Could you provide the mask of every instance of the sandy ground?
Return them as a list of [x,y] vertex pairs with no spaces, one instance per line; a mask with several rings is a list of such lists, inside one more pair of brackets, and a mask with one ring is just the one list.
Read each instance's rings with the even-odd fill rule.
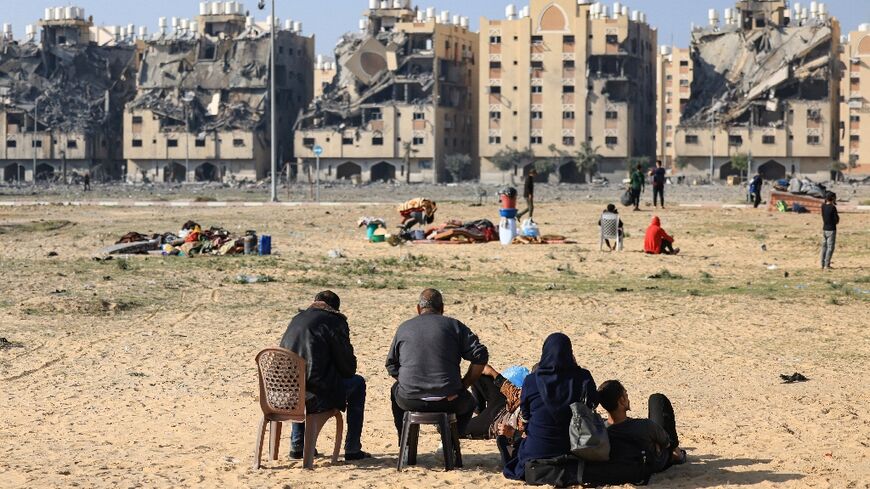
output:
[[[515,486],[501,477],[496,446],[486,441],[463,441],[465,469],[445,474],[435,453],[437,438],[432,430],[422,433],[420,466],[396,474],[397,442],[390,416],[385,358],[395,327],[411,315],[416,296],[424,286],[439,286],[446,295],[448,312],[467,323],[489,348],[495,368],[536,362],[545,336],[559,330],[572,337],[580,363],[591,370],[598,382],[617,377],[627,386],[638,416],[646,416],[646,396],[666,392],[676,407],[679,432],[691,463],[653,478],[654,486],[682,488],[733,487],[870,488],[870,317],[870,214],[844,214],[833,272],[818,271],[819,216],[770,214],[751,210],[678,209],[661,212],[665,228],[674,233],[685,253],[677,257],[650,257],[637,252],[650,212],[624,213],[629,238],[625,254],[599,253],[596,226],[600,206],[576,203],[543,205],[537,218],[544,232],[563,234],[578,241],[576,245],[503,248],[499,245],[393,247],[365,243],[353,222],[364,214],[396,219],[392,207],[167,209],[67,207],[0,209],[0,335],[21,346],[0,349],[0,487],[432,487]],[[377,459],[354,465],[319,459],[315,472],[306,472],[285,454],[258,472],[250,468],[259,413],[254,356],[262,348],[276,344],[292,315],[327,285],[340,293],[369,391],[363,444]],[[254,229],[274,235],[276,256],[268,258],[136,258],[93,262],[94,252],[127,231],[154,232],[176,230],[187,219],[237,230]],[[496,209],[444,204],[439,218],[493,218]],[[269,275],[273,283],[237,285],[232,280],[239,274]],[[784,386],[778,374],[804,373],[811,381]],[[320,438],[320,452],[327,452],[333,434],[328,428]],[[329,259],[326,252],[339,247],[347,258]],[[664,269],[677,278],[647,278]]]

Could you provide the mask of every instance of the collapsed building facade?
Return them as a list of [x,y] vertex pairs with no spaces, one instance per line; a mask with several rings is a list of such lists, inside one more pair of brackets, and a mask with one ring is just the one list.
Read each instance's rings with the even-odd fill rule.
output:
[[784,178],[788,173],[827,179],[837,156],[837,128],[839,120],[839,23],[828,15],[826,5],[813,2],[811,12],[797,4],[793,13],[784,0],[747,0],[737,2],[736,9],[726,9],[724,25],[719,25],[717,11],[710,11],[710,27],[693,31],[691,44],[692,76],[691,89],[674,136],[677,158],[681,159],[687,173],[722,179],[740,172],[731,164],[734,155],[744,155],[749,159],[750,173],[760,169],[767,179]]
[[859,29],[844,36],[841,51],[841,66],[844,72],[841,83],[841,102],[840,106],[839,149],[841,168],[852,175],[870,175],[870,23],[860,24]]
[[117,142],[121,137],[123,106],[135,95],[136,49],[130,45],[101,45],[93,37],[93,19],[85,17],[84,9],[76,7],[46,8],[46,16],[38,22],[42,34],[38,42],[36,26],[28,26],[26,40],[15,40],[8,36],[0,37],[0,176],[5,182],[60,181],[70,182],[87,174],[96,179],[121,178],[123,155]]
[[413,8],[409,0],[373,1],[360,24],[360,32],[345,34],[335,49],[335,76],[295,125],[296,156],[301,178],[313,178],[316,171],[314,147],[322,149],[319,178],[327,180],[441,182],[451,178],[444,164],[451,155],[462,155],[468,158],[458,170],[464,178],[477,175],[476,122],[477,104],[476,85],[478,73],[476,64],[478,36],[468,29],[468,19],[443,12],[438,16],[433,8],[424,11]]
[[612,6],[576,0],[532,0],[529,5],[519,10],[511,4],[506,9],[506,20],[483,19],[481,26],[481,57],[487,65],[481,78],[479,91],[486,100],[481,104],[480,115],[481,180],[498,183],[527,174],[534,162],[524,161],[506,169],[493,161],[506,151],[531,151],[537,160],[555,160],[550,176],[539,171],[539,179],[566,182],[585,182],[586,173],[578,170],[574,157],[585,142],[599,154],[597,173],[621,180],[630,158],[655,156],[655,64],[657,33],[647,22],[644,14],[617,3]]
[[[128,162],[127,180],[133,182],[167,182],[220,181],[227,182],[262,179],[269,176],[271,159],[270,86],[271,20],[264,25],[255,23],[237,2],[202,2],[198,19],[170,34],[164,33],[144,44],[135,98],[128,104],[124,116],[124,154]],[[314,37],[302,36],[300,23],[290,23],[275,32],[276,54],[275,69],[278,171],[282,174],[292,168],[293,142],[290,131],[300,110],[308,105],[313,97]]]

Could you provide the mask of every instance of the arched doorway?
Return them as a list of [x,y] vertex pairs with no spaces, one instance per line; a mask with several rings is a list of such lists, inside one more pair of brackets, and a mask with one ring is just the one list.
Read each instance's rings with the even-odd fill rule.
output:
[[[550,172],[541,172],[539,169],[538,176],[533,180],[537,183],[548,183],[550,174]],[[523,179],[528,176],[531,169],[535,167],[534,162],[523,167]]]
[[395,180],[396,174],[396,170],[394,166],[389,163],[381,161],[383,162],[378,163],[371,168],[371,181],[380,181],[389,182]]
[[23,182],[25,179],[25,167],[16,163],[6,166],[4,170],[4,174],[3,178],[5,182],[17,182],[15,181]]
[[[340,180],[351,179],[356,176],[360,176],[362,172],[362,168],[358,164],[351,162],[345,162],[337,167],[336,172],[336,179]],[[395,170],[393,170],[393,174],[395,177]]]
[[184,166],[176,162],[172,162],[164,168],[164,183],[178,183],[186,181],[186,170]]
[[719,170],[720,180],[726,180],[730,176],[741,176],[741,172],[734,167],[730,161],[721,166]]
[[46,163],[42,163],[37,166],[36,171],[36,180],[41,181],[50,181],[54,180],[55,176],[55,170],[53,166]]
[[775,160],[769,160],[757,168],[759,170],[765,180],[777,180],[785,178],[786,174],[786,167]]
[[559,169],[560,183],[585,183],[585,176],[579,171],[575,162],[572,161],[563,165]]
[[216,166],[207,162],[202,164],[195,169],[195,181],[200,182],[210,182],[219,181],[220,177],[218,169]]

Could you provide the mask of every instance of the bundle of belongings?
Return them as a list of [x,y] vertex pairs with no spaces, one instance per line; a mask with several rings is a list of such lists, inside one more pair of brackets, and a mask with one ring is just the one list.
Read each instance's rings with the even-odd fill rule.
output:
[[824,185],[814,182],[806,178],[802,180],[795,177],[791,179],[782,179],[778,180],[774,183],[773,188],[778,191],[787,192],[797,195],[807,195],[811,197],[823,199],[828,191]]
[[520,235],[515,238],[511,244],[576,244],[575,241],[568,240],[565,236],[557,235],[527,236]]
[[246,236],[240,237],[235,236],[225,229],[218,227],[213,227],[204,230],[198,223],[189,220],[182,227],[178,234],[170,233],[146,235],[135,232],[128,233],[123,236],[112,246],[101,251],[103,255],[121,254],[158,254],[166,256],[225,255],[243,254],[245,250],[245,240],[256,242],[256,233],[252,231],[247,231]]
[[422,198],[415,198],[404,203],[397,209],[402,218],[402,223],[401,228],[406,231],[416,225],[424,226],[433,223],[437,209],[437,205],[433,200]]
[[452,220],[442,225],[430,227],[423,231],[404,231],[400,232],[400,238],[405,241],[448,243],[484,243],[498,240],[498,229],[491,221],[483,219],[466,222]]

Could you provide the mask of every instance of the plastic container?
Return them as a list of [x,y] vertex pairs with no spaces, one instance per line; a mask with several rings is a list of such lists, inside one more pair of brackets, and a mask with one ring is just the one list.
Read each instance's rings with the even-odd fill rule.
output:
[[376,234],[371,236],[370,241],[373,243],[381,243],[385,241],[386,239],[386,235],[382,234]]
[[369,224],[367,227],[367,239],[370,241],[374,241],[375,231],[380,227],[376,224]]
[[260,256],[267,256],[271,255],[272,239],[270,235],[263,235],[259,237],[259,245],[258,250]]
[[527,219],[522,223],[521,230],[523,236],[531,238],[538,238],[540,235],[540,231],[537,224],[531,219]]
[[243,238],[244,248],[244,255],[251,255],[255,254],[256,250],[257,242],[257,236],[249,234]]
[[413,230],[412,233],[413,239],[416,241],[421,241],[426,239],[425,231],[421,230]]
[[501,217],[511,219],[517,218],[516,217],[519,211],[515,208],[504,208],[499,211]]
[[516,219],[510,218],[502,218],[499,227],[499,236],[501,244],[505,246],[510,245],[517,236],[517,223]]
[[512,197],[508,195],[502,194],[501,193],[500,198],[502,206],[502,209],[516,209],[517,197],[515,196]]

